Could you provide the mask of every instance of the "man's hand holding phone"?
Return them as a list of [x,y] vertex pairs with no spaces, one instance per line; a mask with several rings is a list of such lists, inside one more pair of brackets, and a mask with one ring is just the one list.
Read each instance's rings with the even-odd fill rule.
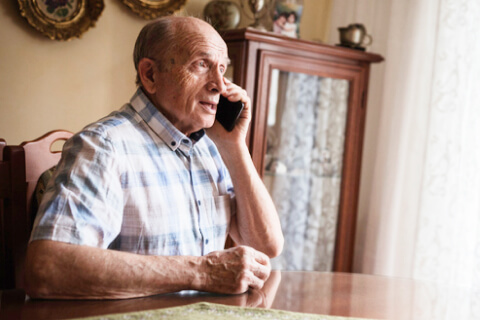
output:
[[244,107],[244,102],[240,101],[231,102],[225,97],[221,95],[219,102],[217,106],[216,116],[216,120],[228,131],[232,131]]
[[217,108],[216,120],[213,126],[207,130],[209,137],[218,145],[236,143],[245,143],[246,136],[250,122],[251,116],[251,101],[245,90],[225,78],[223,79],[227,89],[221,93],[220,99]]

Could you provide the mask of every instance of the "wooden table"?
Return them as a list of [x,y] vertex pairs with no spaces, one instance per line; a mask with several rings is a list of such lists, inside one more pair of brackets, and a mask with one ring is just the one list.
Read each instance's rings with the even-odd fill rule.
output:
[[221,295],[193,292],[160,295],[143,298],[123,300],[89,301],[74,301],[30,300],[21,290],[5,291],[1,293],[0,319],[63,319],[115,313],[122,313],[184,305],[202,301],[230,305],[279,309],[300,312],[380,319],[444,319],[445,312],[449,310],[453,312],[460,311],[473,296],[467,289],[447,287],[412,280],[357,274],[310,272],[285,272],[274,271],[262,290],[256,290],[240,295]]

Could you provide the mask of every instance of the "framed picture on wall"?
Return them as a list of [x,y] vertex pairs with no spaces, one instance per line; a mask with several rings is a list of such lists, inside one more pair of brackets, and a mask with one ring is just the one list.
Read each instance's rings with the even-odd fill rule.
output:
[[132,11],[141,17],[145,19],[154,19],[161,16],[171,15],[176,11],[181,9],[185,4],[188,0],[123,0],[123,3],[129,7]]
[[21,15],[29,22],[29,24],[49,38],[53,40],[69,40],[75,37],[79,37],[91,27],[93,27],[104,8],[104,4],[103,0],[18,0],[19,7]]

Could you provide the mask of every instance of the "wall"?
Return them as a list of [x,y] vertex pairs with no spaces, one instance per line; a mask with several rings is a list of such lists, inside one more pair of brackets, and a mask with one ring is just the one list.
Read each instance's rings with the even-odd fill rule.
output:
[[[139,31],[146,21],[132,13],[120,0],[104,0],[105,8],[95,26],[82,35],[81,39],[74,39],[68,42],[52,41],[31,27],[19,13],[17,0],[3,0],[0,5],[0,136],[11,144],[18,144],[26,140],[31,140],[53,129],[66,129],[72,131],[77,131],[87,124],[118,108],[128,100],[135,89],[134,81],[135,73],[132,61],[133,44]],[[328,11],[332,0],[305,0],[305,12],[300,29],[303,39],[323,39],[327,33]],[[204,7],[208,0],[189,0],[186,6],[179,14],[201,16]],[[250,20],[244,17],[241,21],[241,26],[249,25]]]
[[128,99],[134,88],[134,73],[131,56],[132,48],[136,36],[144,21],[131,14],[120,1],[106,0],[104,10],[95,27],[90,29],[79,39],[74,39],[68,42],[52,41],[35,30],[20,16],[16,1],[6,0],[0,6],[0,39],[2,46],[0,53],[0,136],[6,139],[7,143],[13,144],[32,139],[50,130],[62,128],[73,131],[117,108]]

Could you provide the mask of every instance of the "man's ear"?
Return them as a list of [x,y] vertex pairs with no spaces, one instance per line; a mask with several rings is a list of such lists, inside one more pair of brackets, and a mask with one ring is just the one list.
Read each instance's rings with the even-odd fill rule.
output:
[[138,65],[138,74],[143,87],[148,93],[153,94],[154,94],[156,90],[155,83],[155,70],[156,66],[154,61],[148,58],[145,58],[141,59]]

